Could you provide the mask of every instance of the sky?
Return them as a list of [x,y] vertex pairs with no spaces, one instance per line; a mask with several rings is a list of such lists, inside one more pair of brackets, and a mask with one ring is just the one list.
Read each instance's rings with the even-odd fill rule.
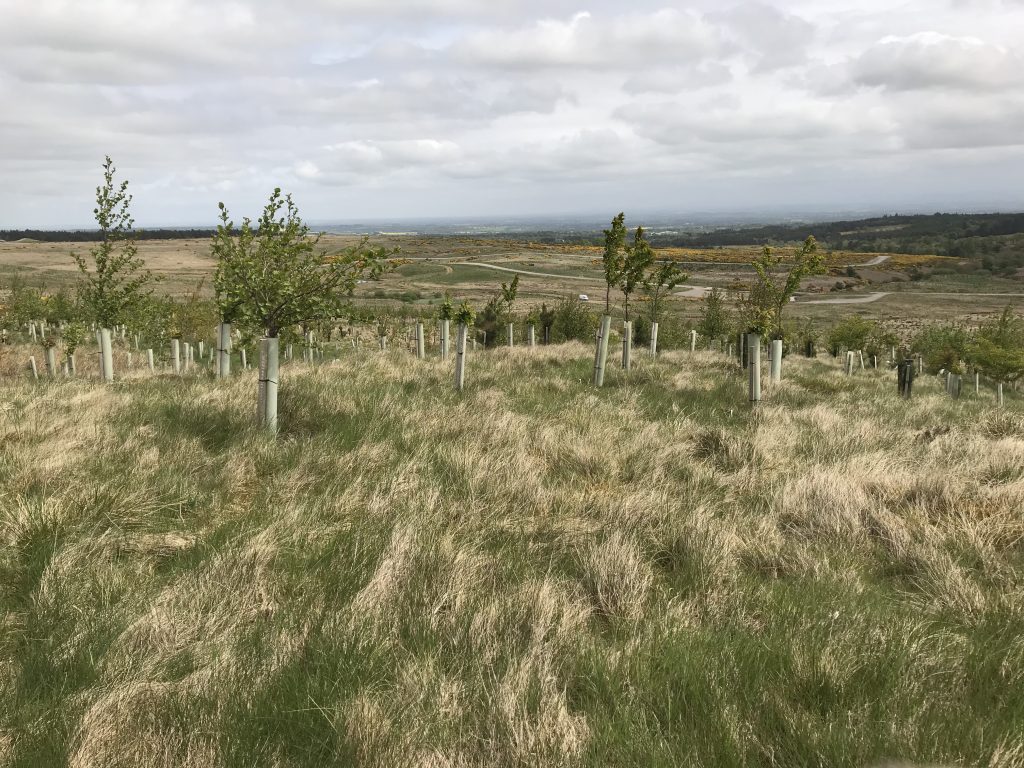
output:
[[104,156],[110,154],[134,195],[133,208],[139,226],[214,225],[220,200],[236,218],[257,216],[274,186],[291,192],[306,220],[323,222],[438,217],[451,218],[651,212],[750,212],[790,208],[880,211],[1024,209],[1024,0],[738,0],[734,2],[643,0],[258,0],[0,0],[0,228],[89,227]]

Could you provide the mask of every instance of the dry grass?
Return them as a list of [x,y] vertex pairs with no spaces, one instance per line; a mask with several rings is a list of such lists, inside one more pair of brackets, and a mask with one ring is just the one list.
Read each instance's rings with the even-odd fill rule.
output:
[[604,391],[589,388],[590,351],[581,345],[487,352],[471,356],[467,392],[452,393],[450,363],[348,349],[338,363],[285,367],[279,440],[271,441],[250,426],[255,384],[251,372],[222,384],[210,378],[136,375],[106,388],[88,379],[34,382],[7,376],[0,389],[0,764],[15,766],[183,766],[854,765],[914,763],[1016,766],[1024,756],[1024,517],[1024,417],[1016,400],[999,412],[988,394],[952,402],[927,380],[911,403],[898,400],[890,376],[870,371],[848,379],[827,361],[786,360],[786,379],[751,413],[732,363],[712,353],[672,353],[610,376]]

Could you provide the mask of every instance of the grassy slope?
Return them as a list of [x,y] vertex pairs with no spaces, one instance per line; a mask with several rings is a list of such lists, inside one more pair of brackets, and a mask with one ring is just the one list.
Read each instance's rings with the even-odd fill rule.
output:
[[472,355],[466,394],[451,393],[447,365],[353,351],[347,363],[284,373],[281,438],[273,443],[250,428],[254,382],[251,372],[223,386],[209,379],[137,378],[106,388],[84,381],[0,386],[0,766],[142,766],[861,765],[886,758],[999,766],[1024,762],[1024,519],[1024,422],[1018,404],[996,413],[988,396],[951,402],[929,381],[910,404],[897,400],[891,378],[866,372],[849,381],[824,361],[787,360],[787,380],[751,415],[732,365],[712,353],[672,354],[627,376],[616,370],[601,393],[589,389],[590,350],[570,346]]

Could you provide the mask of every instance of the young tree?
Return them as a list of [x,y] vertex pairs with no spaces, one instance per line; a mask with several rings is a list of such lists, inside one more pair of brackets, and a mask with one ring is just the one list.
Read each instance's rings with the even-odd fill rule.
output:
[[456,391],[462,391],[464,387],[467,339],[469,328],[474,324],[475,313],[467,301],[463,301],[454,316],[457,327],[455,375],[455,387]]
[[[784,333],[783,316],[785,308],[805,277],[825,272],[825,255],[819,250],[817,242],[813,236],[809,235],[787,269],[779,270],[782,259],[774,255],[772,248],[766,245],[760,255],[752,264],[757,275],[747,295],[745,312],[749,325],[748,330],[758,346],[763,337],[771,338],[771,379],[779,382],[782,374],[781,363]],[[755,361],[759,364],[760,350],[759,345],[756,350],[752,349]],[[755,371],[751,370],[751,377],[755,376]],[[752,401],[754,396],[752,379]],[[777,269],[780,274],[773,274]]]
[[726,308],[722,292],[715,287],[704,296],[700,319],[697,326],[697,331],[708,340],[721,339],[729,333],[730,321],[729,314]]
[[668,259],[655,263],[650,272],[644,279],[644,288],[651,295],[650,314],[651,325],[658,324],[665,293],[671,292],[676,287],[686,282],[689,278],[689,274],[681,270],[676,262]]
[[101,236],[100,244],[91,250],[89,259],[78,253],[71,254],[83,278],[79,288],[79,297],[89,316],[100,327],[101,355],[101,368],[104,381],[113,380],[111,330],[115,325],[127,322],[152,292],[150,285],[152,277],[137,253],[137,247],[133,236],[134,222],[130,212],[132,197],[127,191],[128,180],[115,184],[116,169],[109,155],[104,162],[104,184],[96,188],[96,206],[94,214]]
[[1008,305],[998,318],[984,323],[977,331],[968,351],[971,360],[977,369],[997,383],[997,396],[999,404],[1003,404],[1003,385],[1008,382],[1014,382],[1024,377],[1024,319],[1014,314]]
[[849,315],[838,322],[830,329],[827,338],[827,342],[834,352],[843,347],[850,351],[856,351],[863,350],[868,346],[869,342],[878,331],[877,323],[857,315]]
[[62,331],[62,339],[67,359],[68,375],[73,376],[76,372],[76,364],[75,353],[78,347],[84,339],[86,330],[83,324],[77,321],[73,321],[64,327]]
[[610,315],[610,300],[612,288],[619,285],[624,264],[625,244],[627,234],[624,221],[624,213],[620,213],[612,219],[611,229],[603,230],[605,243],[602,258],[603,271],[606,284],[606,296],[605,315]]
[[290,195],[284,195],[278,187],[271,195],[256,226],[246,217],[237,231],[224,203],[219,203],[220,221],[210,249],[218,262],[215,279],[216,291],[222,306],[235,307],[234,318],[261,330],[264,335],[260,342],[260,397],[259,420],[273,433],[277,428],[277,393],[279,366],[279,337],[284,329],[322,319],[339,317],[359,279],[375,279],[390,267],[388,258],[395,250],[368,247],[368,238],[334,255],[319,249],[320,234],[314,235],[303,221]]
[[620,283],[624,259],[626,233],[624,213],[620,212],[612,221],[610,229],[604,231],[604,251],[602,257],[603,272],[606,284],[606,300],[604,313],[601,319],[596,342],[593,383],[598,387],[603,386],[607,360],[608,346],[611,323],[610,306],[611,289]]
[[625,254],[620,272],[618,285],[624,296],[624,321],[629,322],[629,301],[630,297],[637,287],[643,283],[654,258],[654,253],[647,239],[642,227],[638,227],[634,234],[634,242],[625,248]]
[[630,297],[637,287],[643,282],[652,263],[654,258],[653,250],[647,240],[642,227],[638,227],[635,232],[633,244],[627,246],[620,274],[619,287],[624,297],[624,313],[622,367],[626,370],[630,370],[631,364],[631,351],[633,328],[629,313],[629,301]]
[[751,330],[774,339],[783,339],[783,316],[785,307],[807,276],[825,273],[826,255],[820,251],[817,241],[813,236],[808,236],[788,269],[779,270],[783,259],[775,255],[772,247],[764,246],[761,256],[751,262],[757,274],[748,294],[750,309]]
[[968,358],[971,350],[971,336],[965,328],[956,324],[933,324],[926,326],[914,337],[911,348],[922,356],[925,368],[930,373],[937,373],[942,370],[955,374],[962,374],[964,361]]
[[443,302],[440,306],[438,311],[439,327],[440,354],[441,360],[446,360],[449,354],[450,338],[450,325],[455,313],[455,309],[448,295],[446,294]]
[[519,281],[519,275],[515,274],[509,285],[501,283],[501,291],[503,307],[503,313],[506,324],[507,338],[508,347],[514,346],[514,334],[513,305],[517,297]]

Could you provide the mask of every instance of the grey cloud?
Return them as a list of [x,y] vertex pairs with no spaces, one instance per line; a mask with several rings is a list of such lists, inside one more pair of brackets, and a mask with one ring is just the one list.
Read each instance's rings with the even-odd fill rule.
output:
[[781,11],[773,6],[758,2],[751,2],[711,15],[712,20],[724,24],[728,34],[736,39],[751,60],[755,71],[769,70],[804,63],[817,32],[816,26],[798,15]]
[[683,6],[665,1],[561,0],[325,0],[210,3],[205,0],[0,0],[0,102],[13,107],[0,111],[1,226],[88,224],[100,160],[109,152],[134,184],[139,223],[206,222],[219,198],[237,207],[258,206],[275,184],[294,186],[310,217],[441,214],[446,203],[465,213],[566,209],[567,201],[620,208],[688,198],[685,188],[714,189],[737,205],[754,198],[728,194],[728,180],[740,180],[751,189],[783,176],[794,194],[836,177],[887,180],[849,188],[855,196],[870,188],[915,190],[907,180],[944,157],[967,178],[982,155],[994,189],[1010,189],[1022,164],[1017,135],[1024,118],[1019,45],[1011,32],[1024,22],[1024,3],[994,0],[944,4],[913,0],[894,8],[883,0],[811,2],[696,0]]
[[697,13],[663,8],[654,13],[619,16],[597,15],[582,11],[567,19],[543,19],[529,26],[508,30],[489,30],[473,33],[453,47],[453,53],[460,60],[475,64],[516,69],[577,68],[600,69],[642,69],[652,60],[663,64],[698,61],[725,48],[718,29]]
[[970,90],[998,90],[1010,87],[1024,88],[1024,58],[1013,52],[972,37],[956,37],[935,33],[921,33],[909,37],[885,39],[872,46],[850,63],[849,68],[851,82],[859,85],[883,87],[893,91],[951,88]]

